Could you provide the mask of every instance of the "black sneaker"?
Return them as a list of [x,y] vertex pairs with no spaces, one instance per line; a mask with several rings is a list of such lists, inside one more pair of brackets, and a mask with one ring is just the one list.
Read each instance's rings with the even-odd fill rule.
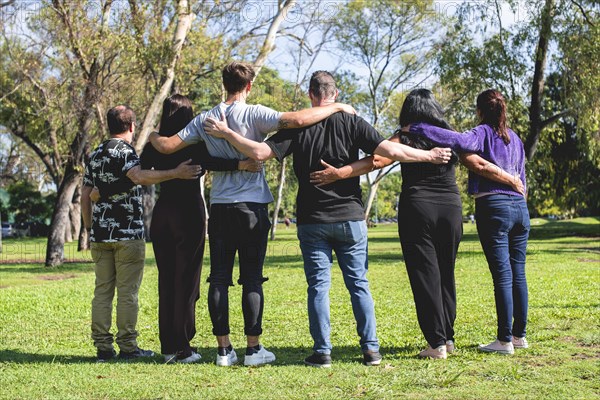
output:
[[107,351],[97,350],[97,362],[105,362],[113,359],[116,357],[116,353],[114,349],[113,350]]
[[125,352],[121,351],[119,354],[119,358],[123,360],[130,360],[140,358],[149,357],[153,357],[155,353],[150,350],[144,350],[138,347],[135,351],[129,352]]
[[327,368],[331,367],[332,363],[330,355],[317,353],[315,352],[310,356],[304,359],[305,365],[314,367]]
[[370,350],[368,351],[363,353],[363,364],[367,366],[375,366],[380,365],[380,364],[382,360],[382,355],[377,351]]

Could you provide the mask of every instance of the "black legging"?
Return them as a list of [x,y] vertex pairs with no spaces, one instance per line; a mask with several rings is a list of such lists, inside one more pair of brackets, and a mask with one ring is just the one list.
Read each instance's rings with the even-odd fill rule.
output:
[[191,355],[190,342],[195,335],[195,306],[199,296],[199,284],[205,240],[205,215],[204,204],[199,194],[192,193],[184,196],[160,196],[154,208],[151,226],[151,234],[159,275],[159,333],[162,354],[177,354],[180,359]]
[[222,336],[230,334],[229,319],[228,288],[234,284],[232,278],[235,255],[238,251],[240,272],[238,283],[242,285],[242,308],[244,316],[244,331],[246,335],[259,336],[262,332],[262,317],[264,305],[262,283],[268,279],[263,277],[263,267],[267,244],[267,239],[270,226],[266,204],[245,202],[247,203],[215,204],[211,205],[209,225],[209,236],[211,267],[209,282],[208,306],[213,326],[213,335]]
[[[436,199],[436,204],[412,199],[407,196],[401,198],[398,215],[399,235],[406,266],[414,298],[419,325],[429,345],[434,348],[444,344],[448,340],[454,340],[454,323],[456,316],[456,297],[454,273],[456,255],[462,235],[462,208],[456,205],[456,195],[447,194]],[[444,202],[444,196],[448,196],[448,202]]]

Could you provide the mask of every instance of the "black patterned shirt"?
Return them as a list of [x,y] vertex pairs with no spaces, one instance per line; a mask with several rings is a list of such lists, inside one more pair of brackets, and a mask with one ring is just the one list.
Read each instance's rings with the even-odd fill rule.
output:
[[[141,187],[133,183],[126,175],[130,169],[140,165],[140,160],[133,147],[122,139],[113,138],[104,142],[96,149],[92,153],[84,174],[84,186],[97,187],[101,193],[115,193],[106,198],[102,198],[93,205],[92,216],[92,228],[90,234],[90,241],[95,242],[111,242],[144,239],[143,207]],[[116,193],[114,187],[121,189]],[[113,190],[108,190],[109,184]]]

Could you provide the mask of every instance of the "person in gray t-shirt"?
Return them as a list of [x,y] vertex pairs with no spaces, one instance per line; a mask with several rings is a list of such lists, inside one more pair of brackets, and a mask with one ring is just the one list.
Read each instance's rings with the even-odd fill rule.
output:
[[[244,365],[258,365],[273,362],[276,357],[259,344],[259,337],[262,333],[262,317],[264,302],[262,283],[268,279],[263,276],[263,265],[266,251],[268,231],[271,225],[268,217],[267,206],[273,199],[262,170],[259,174],[243,171],[214,172],[210,200],[210,217],[208,226],[211,263],[209,282],[208,307],[218,345],[216,364],[220,366],[230,366],[238,361],[229,338],[228,288],[233,285],[232,277],[235,254],[239,253],[240,276],[238,283],[243,286],[242,301],[245,334],[248,338]],[[356,113],[351,106],[335,103],[325,107],[312,108],[293,112],[278,112],[262,105],[247,105],[246,101],[256,74],[250,64],[232,62],[223,69],[223,84],[227,92],[227,100],[195,117],[184,130],[171,137],[161,137],[154,133],[149,138],[158,151],[169,154],[199,141],[205,142],[210,154],[214,157],[246,159],[244,155],[238,151],[225,140],[207,135],[203,127],[204,121],[209,117],[220,119],[223,114],[229,125],[243,136],[257,142],[262,142],[268,133],[281,129],[311,126],[337,112]]]

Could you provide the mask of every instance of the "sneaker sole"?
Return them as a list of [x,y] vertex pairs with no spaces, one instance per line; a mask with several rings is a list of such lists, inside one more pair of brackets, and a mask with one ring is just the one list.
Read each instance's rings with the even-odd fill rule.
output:
[[478,350],[482,352],[489,353],[495,353],[505,355],[510,355],[514,354],[514,351],[502,350],[487,349],[482,347],[479,347]]
[[382,360],[373,360],[375,361],[371,361],[367,362],[363,361],[363,365],[368,366],[379,366],[381,364]]
[[275,356],[273,359],[269,359],[261,360],[257,362],[249,361],[248,363],[245,359],[244,361],[244,365],[247,366],[260,366],[269,364],[275,361],[276,360]]
[[305,361],[304,360],[304,364],[307,366],[318,368],[331,368],[332,366],[332,364],[318,364]]
[[227,360],[223,363],[224,362],[219,362],[219,360],[217,360],[215,364],[218,366],[223,367],[227,367],[232,366],[238,363],[238,358],[236,357],[230,362],[227,361]]

